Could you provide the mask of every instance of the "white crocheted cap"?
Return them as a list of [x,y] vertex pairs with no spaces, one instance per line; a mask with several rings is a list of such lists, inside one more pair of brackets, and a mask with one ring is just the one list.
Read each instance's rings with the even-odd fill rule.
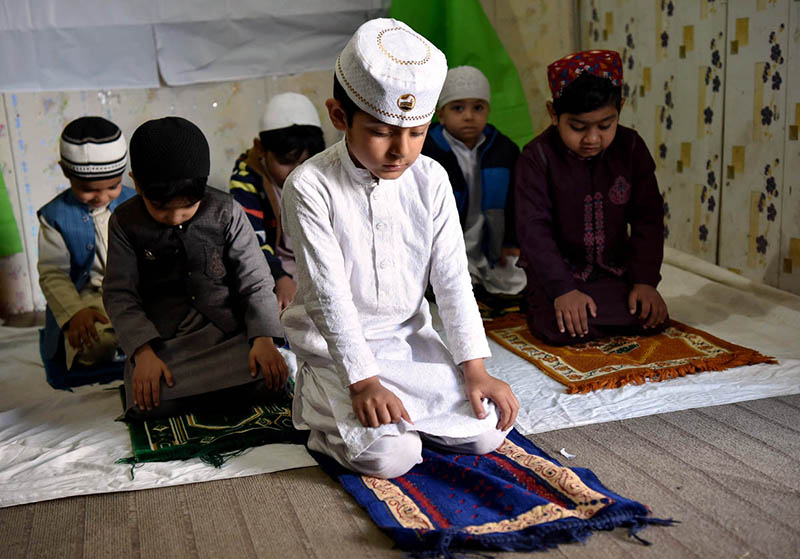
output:
[[299,93],[288,92],[279,94],[271,98],[267,104],[261,120],[261,131],[267,131],[285,128],[295,125],[309,125],[321,128],[321,124],[318,113],[312,102],[305,96]]
[[438,101],[437,108],[441,107],[452,101],[463,99],[481,99],[490,104],[490,85],[488,80],[484,74],[478,69],[472,66],[461,66],[450,69],[448,72]]
[[362,110],[385,123],[402,127],[412,127],[424,124],[431,120],[447,70],[446,58],[442,52],[426,39],[398,20],[385,18],[378,18],[363,23],[349,41],[335,63],[335,75],[350,99]]

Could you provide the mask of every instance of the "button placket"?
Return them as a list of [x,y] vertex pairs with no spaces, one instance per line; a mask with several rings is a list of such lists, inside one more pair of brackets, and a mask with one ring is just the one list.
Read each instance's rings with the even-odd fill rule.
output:
[[372,207],[373,239],[376,263],[377,294],[379,303],[389,300],[393,278],[393,255],[390,222],[391,210],[390,197],[387,192],[372,192]]

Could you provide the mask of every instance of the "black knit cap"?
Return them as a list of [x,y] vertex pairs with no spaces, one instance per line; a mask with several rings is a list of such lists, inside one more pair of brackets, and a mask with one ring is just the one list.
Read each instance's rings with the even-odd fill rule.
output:
[[129,149],[132,174],[137,181],[146,183],[165,182],[173,180],[209,177],[210,171],[210,158],[208,142],[200,129],[190,121],[180,117],[171,116],[147,121],[136,129],[130,141]]

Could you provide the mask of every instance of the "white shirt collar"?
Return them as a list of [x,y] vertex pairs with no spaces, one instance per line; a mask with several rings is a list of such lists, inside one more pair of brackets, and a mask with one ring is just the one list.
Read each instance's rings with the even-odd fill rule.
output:
[[342,138],[342,140],[336,144],[337,153],[342,163],[343,168],[349,177],[356,183],[364,185],[370,185],[375,184],[377,180],[372,175],[368,169],[357,167],[353,161],[347,148],[346,142],[346,138]]
[[450,134],[444,126],[442,126],[442,131],[445,138],[451,146],[457,146],[460,148],[469,152],[476,152],[479,147],[485,142],[486,138],[485,134],[482,133],[476,144],[472,149],[468,148],[465,144]]

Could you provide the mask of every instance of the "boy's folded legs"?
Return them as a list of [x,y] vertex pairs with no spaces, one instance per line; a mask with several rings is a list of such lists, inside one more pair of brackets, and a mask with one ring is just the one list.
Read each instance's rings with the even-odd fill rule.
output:
[[136,421],[169,417],[191,413],[221,413],[229,410],[234,411],[240,410],[249,406],[263,404],[282,397],[286,392],[286,388],[279,391],[273,391],[268,388],[263,378],[259,376],[256,380],[245,384],[196,395],[173,399],[162,399],[158,406],[148,410],[141,410],[136,407],[130,408],[124,417],[126,421]]
[[364,475],[387,479],[397,477],[405,474],[415,465],[422,461],[422,443],[419,435],[415,432],[408,432],[395,436],[383,436],[374,442],[355,458],[347,459],[346,444],[338,433],[331,432],[327,433],[319,430],[312,430],[309,437],[308,444],[309,448],[322,453],[333,458],[343,466]]
[[529,331],[550,345],[564,345],[577,344],[617,335],[653,335],[661,332],[667,326],[667,320],[659,326],[647,329],[643,327],[645,321],[639,317],[639,311],[635,314],[630,314],[628,306],[628,297],[631,287],[629,282],[617,278],[603,277],[593,282],[581,283],[578,289],[592,298],[597,306],[597,316],[593,317],[587,313],[588,333],[581,336],[577,335],[573,337],[567,330],[560,332],[557,325],[553,301],[541,292],[535,292],[527,297],[528,310],[527,319]]
[[312,430],[308,440],[308,445],[311,450],[317,451],[333,458],[343,466],[364,475],[387,479],[402,476],[417,464],[422,462],[422,447],[423,443],[443,452],[461,454],[482,455],[496,450],[502,443],[508,432],[494,429],[475,436],[460,438],[437,436],[419,432],[409,431],[399,435],[389,435],[380,437],[355,458],[347,459],[346,445],[338,433],[329,433],[319,430]]

